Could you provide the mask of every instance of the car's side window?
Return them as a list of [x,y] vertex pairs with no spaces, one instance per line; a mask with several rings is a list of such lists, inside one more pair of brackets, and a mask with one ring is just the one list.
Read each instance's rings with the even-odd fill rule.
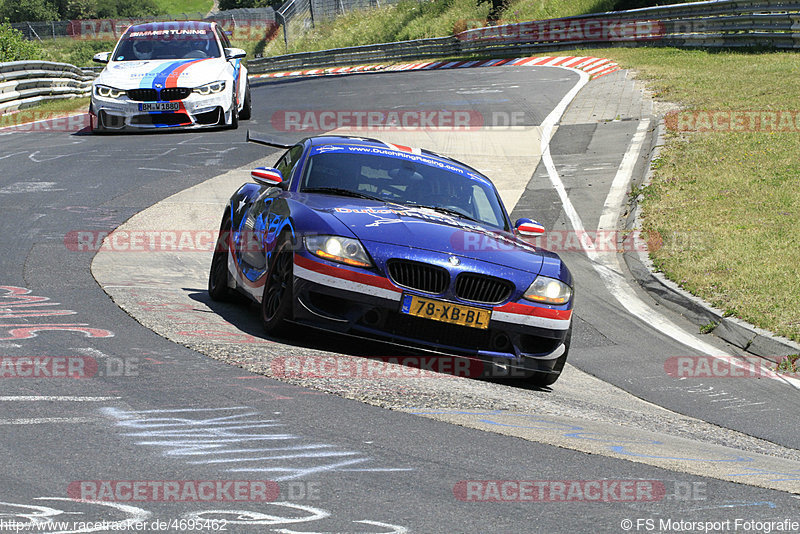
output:
[[303,151],[303,145],[295,145],[286,152],[279,160],[275,166],[281,173],[285,181],[290,183],[292,179],[292,175]]

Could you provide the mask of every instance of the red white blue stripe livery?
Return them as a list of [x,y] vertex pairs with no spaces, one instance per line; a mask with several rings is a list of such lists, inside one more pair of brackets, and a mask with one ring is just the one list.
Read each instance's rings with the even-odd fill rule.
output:
[[173,128],[195,128],[221,126],[236,128],[240,119],[249,119],[251,112],[250,93],[246,69],[241,62],[246,52],[232,47],[226,35],[216,23],[202,22],[154,22],[131,26],[125,31],[113,51],[96,54],[93,60],[107,65],[94,82],[89,109],[92,127],[95,132],[118,130]]

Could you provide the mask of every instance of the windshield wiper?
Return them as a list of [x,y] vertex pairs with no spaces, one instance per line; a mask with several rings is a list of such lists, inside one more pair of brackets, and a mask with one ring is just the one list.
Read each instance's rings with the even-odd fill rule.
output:
[[406,206],[418,208],[425,208],[433,210],[442,213],[455,216],[461,218],[471,221],[479,223],[484,224],[483,221],[476,219],[457,210],[439,206],[426,205],[413,203],[407,203]]
[[325,187],[316,187],[314,188],[307,188],[302,190],[303,193],[324,193],[372,200],[380,202],[386,202],[386,200],[384,199],[359,192],[341,188]]

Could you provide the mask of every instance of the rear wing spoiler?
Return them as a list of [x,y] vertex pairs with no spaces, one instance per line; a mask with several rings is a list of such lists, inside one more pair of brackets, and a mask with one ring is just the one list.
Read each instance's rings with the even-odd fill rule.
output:
[[283,141],[275,140],[264,134],[256,132],[251,132],[248,128],[246,141],[281,149],[289,149],[297,143],[288,144]]

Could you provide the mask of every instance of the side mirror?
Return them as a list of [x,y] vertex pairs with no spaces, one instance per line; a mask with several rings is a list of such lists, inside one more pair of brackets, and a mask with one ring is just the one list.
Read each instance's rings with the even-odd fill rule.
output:
[[259,167],[251,171],[251,178],[257,183],[262,185],[274,187],[275,186],[285,189],[287,184],[283,180],[282,174],[278,169],[270,167]]
[[545,234],[545,229],[543,225],[537,222],[527,218],[519,218],[514,225],[516,234],[520,236],[531,237],[536,237]]
[[233,59],[238,59],[246,57],[246,51],[242,49],[238,48],[225,48],[224,50],[226,59],[230,60]]
[[94,62],[103,64],[107,64],[109,61],[109,57],[111,53],[112,52],[102,52],[95,54],[92,59]]

